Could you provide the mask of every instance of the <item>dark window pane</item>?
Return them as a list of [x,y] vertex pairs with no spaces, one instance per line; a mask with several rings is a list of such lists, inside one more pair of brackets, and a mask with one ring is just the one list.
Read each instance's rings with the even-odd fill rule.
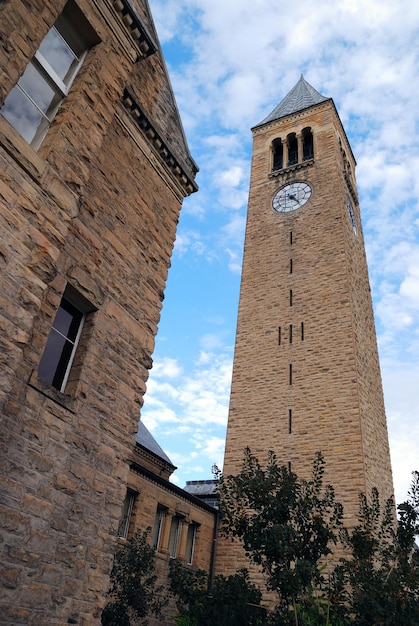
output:
[[53,325],[44,350],[38,369],[38,374],[40,378],[50,384],[57,389],[62,390],[63,386],[72,358],[78,333],[83,319],[83,314],[67,300],[63,298],[54,320]]
[[67,337],[70,328],[73,321],[73,317],[70,312],[65,311],[61,305],[58,310],[55,318],[53,324],[53,328],[60,333],[66,337]]
[[[68,367],[73,351],[74,347],[73,343],[67,340],[64,344],[57,366],[54,378],[51,385],[60,390],[61,390],[67,371]],[[54,331],[53,328],[51,335]]]
[[52,329],[47,341],[38,369],[38,374],[41,379],[52,385],[54,380],[58,365],[62,356],[65,346],[67,342],[65,337],[56,332]]

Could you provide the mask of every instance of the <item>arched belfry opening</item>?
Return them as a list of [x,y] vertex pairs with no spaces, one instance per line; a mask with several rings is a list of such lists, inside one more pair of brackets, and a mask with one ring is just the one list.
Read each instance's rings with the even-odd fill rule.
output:
[[273,154],[272,169],[274,170],[283,169],[283,145],[281,139],[275,139],[272,143],[272,156]]
[[288,152],[288,166],[293,165],[298,163],[298,143],[296,133],[291,133],[287,136]]
[[310,127],[307,127],[302,130],[303,154],[303,161],[308,160],[314,158],[314,152],[313,135]]

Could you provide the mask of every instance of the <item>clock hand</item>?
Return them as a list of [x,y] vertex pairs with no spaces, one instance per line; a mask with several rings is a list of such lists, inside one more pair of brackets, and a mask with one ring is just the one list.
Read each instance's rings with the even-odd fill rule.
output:
[[294,194],[288,194],[288,198],[295,201],[299,201],[298,200]]

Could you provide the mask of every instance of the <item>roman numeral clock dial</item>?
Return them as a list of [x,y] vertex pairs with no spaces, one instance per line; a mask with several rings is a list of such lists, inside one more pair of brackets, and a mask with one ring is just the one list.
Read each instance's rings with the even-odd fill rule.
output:
[[311,198],[312,190],[309,184],[304,182],[295,182],[283,186],[275,195],[272,202],[273,209],[278,212],[286,213],[291,212],[301,207]]

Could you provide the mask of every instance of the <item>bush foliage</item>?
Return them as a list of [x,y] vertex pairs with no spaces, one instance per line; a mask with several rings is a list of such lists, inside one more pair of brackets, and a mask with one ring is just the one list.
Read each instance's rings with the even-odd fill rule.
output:
[[[342,526],[343,509],[335,497],[334,489],[323,482],[325,464],[321,453],[315,456],[311,480],[301,480],[287,468],[279,465],[274,454],[270,453],[266,467],[262,467],[248,448],[245,453],[241,472],[237,476],[220,477],[221,510],[221,532],[225,537],[240,541],[249,560],[259,566],[265,574],[267,588],[276,594],[277,602],[274,611],[268,611],[261,606],[262,593],[250,580],[247,570],[243,569],[228,577],[217,576],[210,586],[207,572],[186,567],[178,560],[171,560],[169,577],[171,593],[175,596],[178,610],[176,626],[373,626],[419,626],[419,552],[414,540],[419,533],[419,472],[414,472],[408,499],[398,507],[399,518],[397,523],[393,499],[382,504],[377,490],[373,489],[369,497],[360,493],[359,517],[357,525],[350,530]],[[154,553],[147,541],[147,533],[139,532],[116,553],[108,600],[102,615],[102,626],[124,626],[145,625],[148,613],[159,616],[163,604],[154,569]],[[345,556],[334,562],[328,557],[337,545]]]
[[113,567],[110,578],[111,586],[108,595],[109,599],[103,611],[101,620],[102,626],[146,626],[148,622],[146,618],[149,613],[160,616],[162,607],[168,602],[161,595],[162,587],[157,585],[157,577],[154,572],[155,566],[155,553],[147,542],[148,533],[138,530],[133,537],[129,540],[116,552]]

